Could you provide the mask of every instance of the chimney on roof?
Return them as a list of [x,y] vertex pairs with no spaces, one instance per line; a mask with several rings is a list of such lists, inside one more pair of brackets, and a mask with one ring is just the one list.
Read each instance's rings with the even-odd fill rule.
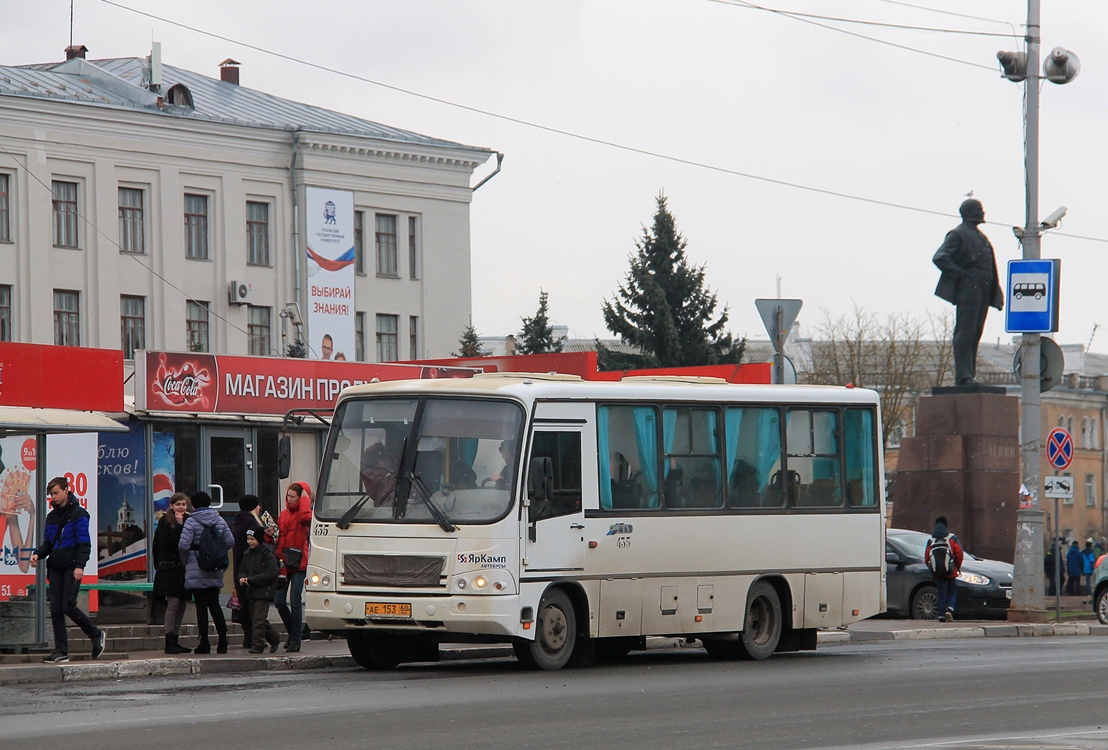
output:
[[83,45],[72,45],[65,48],[66,62],[75,58],[86,59],[87,47]]
[[220,80],[235,85],[239,85],[240,80],[239,75],[239,66],[242,64],[229,58],[220,63]]

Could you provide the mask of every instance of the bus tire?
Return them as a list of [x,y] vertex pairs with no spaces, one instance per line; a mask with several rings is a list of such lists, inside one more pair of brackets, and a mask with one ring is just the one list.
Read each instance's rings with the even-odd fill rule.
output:
[[397,650],[387,637],[365,632],[354,632],[347,635],[347,641],[350,652],[356,663],[363,668],[369,670],[390,670],[396,667],[400,662],[400,656]]
[[740,643],[748,658],[756,660],[766,659],[776,651],[783,629],[782,611],[779,597],[775,588],[767,581],[757,581],[749,592],[743,631],[740,634]]
[[529,668],[551,671],[563,668],[573,655],[577,640],[577,629],[574,608],[568,596],[559,589],[548,589],[541,599],[536,620],[535,641],[517,641],[513,643],[513,649],[519,661]]

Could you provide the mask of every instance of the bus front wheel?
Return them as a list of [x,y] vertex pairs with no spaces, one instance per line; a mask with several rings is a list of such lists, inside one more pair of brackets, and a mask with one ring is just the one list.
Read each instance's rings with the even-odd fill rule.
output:
[[783,627],[782,614],[779,596],[773,586],[765,581],[759,581],[751,588],[748,598],[747,610],[743,630],[740,635],[740,643],[749,658],[757,660],[765,659],[773,654],[779,643]]
[[395,668],[400,662],[400,656],[396,644],[390,643],[389,638],[364,632],[357,632],[347,634],[347,641],[350,652],[356,663],[363,668],[369,670],[389,670]]
[[536,620],[535,641],[516,641],[512,646],[519,662],[532,669],[557,670],[565,666],[569,661],[576,645],[577,630],[574,609],[569,597],[560,589],[551,589],[544,594],[540,603]]

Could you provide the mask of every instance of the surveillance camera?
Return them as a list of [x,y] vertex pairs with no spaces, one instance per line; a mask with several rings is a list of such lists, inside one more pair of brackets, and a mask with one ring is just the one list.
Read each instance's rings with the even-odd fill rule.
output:
[[284,313],[286,314],[290,321],[294,326],[299,327],[303,325],[303,323],[297,303],[287,303]]
[[1048,229],[1057,228],[1059,224],[1067,212],[1067,207],[1061,206],[1044,219],[1041,224],[1041,228]]

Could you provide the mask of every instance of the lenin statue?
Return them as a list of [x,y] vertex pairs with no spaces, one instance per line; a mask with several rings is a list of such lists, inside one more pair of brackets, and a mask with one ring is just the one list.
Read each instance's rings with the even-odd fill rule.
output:
[[1003,310],[1003,292],[1000,286],[993,248],[978,226],[985,221],[984,209],[979,201],[972,199],[963,202],[959,210],[963,222],[947,234],[943,243],[933,257],[933,261],[941,270],[941,276],[934,294],[956,306],[956,319],[953,337],[953,347],[956,385],[975,385],[977,353],[989,306]]

